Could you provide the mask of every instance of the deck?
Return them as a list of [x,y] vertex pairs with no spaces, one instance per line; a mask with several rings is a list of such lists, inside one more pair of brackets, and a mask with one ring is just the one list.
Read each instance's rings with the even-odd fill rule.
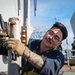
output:
[[66,60],[65,63],[63,67],[60,71],[58,75],[75,75],[75,65],[68,66],[67,64],[68,64]]

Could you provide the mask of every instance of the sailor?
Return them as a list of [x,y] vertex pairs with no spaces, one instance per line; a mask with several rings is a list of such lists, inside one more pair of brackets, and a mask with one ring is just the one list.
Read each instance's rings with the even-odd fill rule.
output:
[[45,34],[42,40],[36,40],[31,42],[30,45],[31,46],[29,49],[29,45],[27,46],[22,43],[18,40],[11,38],[8,40],[4,42],[3,47],[4,47],[8,50],[15,52],[17,52],[15,53],[19,56],[22,56],[23,58],[22,64],[23,70],[22,74],[25,75],[25,74],[30,75],[57,75],[60,69],[63,67],[64,63],[64,55],[59,51],[61,50],[58,50],[57,46],[61,45],[62,41],[67,38],[68,34],[66,27],[61,23],[60,22],[56,22],[51,28],[51,29],[48,30]]
[[[75,51],[75,39],[72,44],[72,49],[73,51],[74,49]],[[73,54],[74,56],[75,54],[75,52],[74,51],[72,52]]]

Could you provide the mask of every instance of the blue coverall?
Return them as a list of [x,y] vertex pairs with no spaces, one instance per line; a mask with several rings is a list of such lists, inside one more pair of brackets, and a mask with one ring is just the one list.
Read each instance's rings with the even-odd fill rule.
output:
[[43,67],[41,69],[37,69],[33,66],[27,61],[24,60],[24,57],[22,63],[23,68],[23,72],[27,72],[33,69],[34,69],[34,71],[41,75],[57,75],[60,69],[63,67],[64,63],[64,55],[60,52],[61,51],[57,49],[59,48],[54,49],[56,48],[49,50],[48,50],[42,53],[40,53],[40,46],[41,40],[37,40],[30,43],[30,50],[37,53],[38,55],[42,56],[44,63]]

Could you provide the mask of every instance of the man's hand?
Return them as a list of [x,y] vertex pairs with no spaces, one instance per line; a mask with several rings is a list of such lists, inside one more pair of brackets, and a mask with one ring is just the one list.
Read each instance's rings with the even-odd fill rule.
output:
[[12,50],[10,51],[18,54],[16,55],[22,56],[24,52],[25,48],[25,45],[20,42],[20,41],[13,38],[8,39],[10,40],[5,41],[4,45],[3,43],[4,48],[5,46],[7,50]]
[[9,50],[11,50],[11,52],[13,52],[17,53],[18,56],[22,56],[27,59],[28,59],[29,62],[37,68],[39,69],[43,66],[44,62],[41,56],[29,50],[29,48],[23,44],[18,40],[12,38],[8,40],[2,45],[5,47]]

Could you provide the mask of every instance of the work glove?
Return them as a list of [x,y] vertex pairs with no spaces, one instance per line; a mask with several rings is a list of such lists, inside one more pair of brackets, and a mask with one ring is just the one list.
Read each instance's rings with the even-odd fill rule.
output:
[[22,56],[24,52],[25,48],[25,46],[22,42],[21,44],[21,41],[18,40],[13,38],[9,38],[9,40],[5,41],[3,45],[3,47],[6,47],[6,49],[11,51],[12,52],[16,53],[18,56]]

